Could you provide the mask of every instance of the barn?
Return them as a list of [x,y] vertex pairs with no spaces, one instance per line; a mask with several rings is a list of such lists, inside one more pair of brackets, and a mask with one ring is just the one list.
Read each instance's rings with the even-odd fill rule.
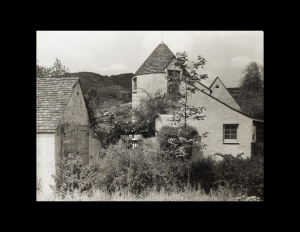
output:
[[89,118],[87,109],[78,77],[62,77],[60,78],[37,78],[36,85],[36,149],[37,168],[36,178],[39,186],[44,193],[52,191],[49,185],[54,185],[54,180],[52,175],[55,174],[56,166],[62,157],[68,155],[69,153],[81,155],[84,163],[88,163],[90,160],[102,146],[101,141],[93,137],[89,124]]

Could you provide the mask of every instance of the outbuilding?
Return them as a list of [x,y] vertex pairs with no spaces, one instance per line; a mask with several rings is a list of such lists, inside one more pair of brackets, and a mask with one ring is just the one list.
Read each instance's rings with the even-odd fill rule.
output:
[[36,127],[37,157],[37,180],[38,184],[44,193],[52,191],[49,185],[54,185],[54,180],[52,176],[56,171],[56,166],[62,157],[68,155],[69,153],[81,155],[84,163],[88,163],[89,161],[97,152],[102,146],[101,141],[93,137],[89,124],[89,119],[88,112],[80,84],[79,77],[62,77],[60,78],[37,78],[36,85]]

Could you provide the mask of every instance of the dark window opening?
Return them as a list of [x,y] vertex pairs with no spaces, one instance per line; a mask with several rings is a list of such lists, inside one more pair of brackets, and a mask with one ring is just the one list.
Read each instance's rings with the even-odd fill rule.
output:
[[133,91],[136,91],[137,89],[137,80],[135,77],[133,80]]
[[[174,101],[178,100],[179,82],[172,83],[171,84],[169,80],[168,82],[167,91],[168,96],[168,100]],[[175,80],[180,78],[180,71],[174,70],[168,70],[168,76],[173,80]]]
[[217,84],[215,88],[219,88],[219,84],[218,86]]

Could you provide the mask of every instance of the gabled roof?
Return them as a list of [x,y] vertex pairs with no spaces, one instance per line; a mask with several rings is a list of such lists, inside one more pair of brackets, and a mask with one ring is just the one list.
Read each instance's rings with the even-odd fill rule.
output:
[[251,119],[254,121],[260,122],[264,122],[265,121],[261,119],[253,118],[253,117],[238,110],[237,110],[223,102],[216,98],[211,95],[208,94],[202,91],[202,93],[203,93],[214,99],[219,102],[231,109]]
[[79,80],[79,77],[69,77],[65,78],[63,77],[61,78],[37,78],[36,85],[36,107],[37,111],[36,116],[37,123],[36,132],[55,132],[59,122],[63,115],[68,102],[75,86]]
[[166,67],[175,56],[165,43],[160,43],[149,56],[136,72],[135,75],[139,75],[153,73],[163,73],[165,72],[164,68]]
[[223,84],[226,89],[228,89],[226,87],[219,77],[217,76],[210,86],[209,89],[211,88],[217,79],[219,79],[219,81]]

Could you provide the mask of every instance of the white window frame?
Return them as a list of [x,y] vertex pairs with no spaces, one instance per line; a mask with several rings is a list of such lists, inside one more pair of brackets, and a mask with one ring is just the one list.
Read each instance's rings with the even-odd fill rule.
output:
[[[239,143],[239,124],[223,124],[223,143]],[[237,136],[236,137],[238,138],[234,139],[225,139],[225,127],[228,126],[236,126],[237,128],[237,134],[236,134]]]
[[132,78],[133,81],[132,92],[135,93],[137,92],[137,77]]

